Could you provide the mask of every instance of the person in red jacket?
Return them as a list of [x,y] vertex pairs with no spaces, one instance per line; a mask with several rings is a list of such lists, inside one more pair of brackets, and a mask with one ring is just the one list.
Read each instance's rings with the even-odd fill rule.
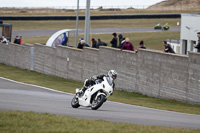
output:
[[20,37],[20,45],[22,45],[23,40],[21,35]]
[[134,47],[132,43],[129,41],[129,38],[126,38],[125,41],[124,45],[122,46],[121,50],[127,50],[134,51]]

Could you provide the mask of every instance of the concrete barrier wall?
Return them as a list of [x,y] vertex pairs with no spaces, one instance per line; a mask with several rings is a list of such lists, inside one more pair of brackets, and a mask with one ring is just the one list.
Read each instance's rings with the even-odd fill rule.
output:
[[[138,92],[149,96],[176,100],[196,104],[200,104],[200,54],[191,52],[190,51],[189,56],[164,53],[160,51],[150,50],[140,50],[136,53],[131,51],[121,51],[121,50],[108,47],[100,47],[100,49],[84,48],[83,50],[67,47],[59,46],[55,48],[48,47],[40,44],[34,44],[34,71],[42,73],[79,81],[83,81],[91,76],[103,73],[106,74],[111,69],[115,69],[118,73],[118,77],[116,81],[116,88],[121,90],[133,92]],[[25,69],[30,69],[31,62],[30,53],[32,46],[26,44],[22,46],[14,44],[5,45],[0,43],[0,62],[9,65]]]
[[151,96],[164,98],[169,99],[175,99],[177,100],[186,102],[186,98],[188,79],[188,57],[183,55],[178,55],[163,53],[158,51],[148,50],[142,50],[138,52],[139,75],[138,73],[139,79],[139,92],[141,92],[146,95]]
[[190,52],[189,53],[189,68],[188,75],[189,73],[188,80],[188,88],[186,98],[187,98],[187,102],[192,103],[196,103],[200,104],[200,53]]
[[28,44],[24,44],[22,47],[22,45],[14,44],[10,43],[7,45],[3,43],[0,43],[0,63],[4,63],[4,64],[13,66],[25,69],[30,69],[31,63],[31,57],[30,55],[31,49],[33,46]]

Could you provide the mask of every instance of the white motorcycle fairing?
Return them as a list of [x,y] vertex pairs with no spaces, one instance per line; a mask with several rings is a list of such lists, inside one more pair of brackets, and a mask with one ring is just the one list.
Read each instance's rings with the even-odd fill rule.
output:
[[78,100],[78,104],[81,106],[84,106],[86,107],[93,106],[91,105],[94,100],[97,100],[97,98],[102,96],[102,94],[104,98],[105,96],[105,99],[109,97],[113,92],[113,83],[110,79],[109,77],[103,77],[104,81],[102,81],[102,82],[92,86],[86,90],[83,96],[79,96],[78,93],[81,91],[78,89],[76,89],[76,99]]

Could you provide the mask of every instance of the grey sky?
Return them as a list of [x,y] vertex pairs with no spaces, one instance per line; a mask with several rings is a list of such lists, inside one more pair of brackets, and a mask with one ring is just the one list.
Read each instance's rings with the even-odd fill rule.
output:
[[[74,8],[77,4],[77,0],[30,0],[0,0],[0,7],[65,7],[74,6]],[[114,7],[118,6],[122,7],[124,6],[128,7],[129,5],[132,6],[137,5],[142,7],[143,6],[147,6],[152,5],[159,2],[164,1],[162,0],[91,0],[91,7],[107,6]],[[79,0],[80,2],[80,6],[85,6],[86,4],[86,0]]]

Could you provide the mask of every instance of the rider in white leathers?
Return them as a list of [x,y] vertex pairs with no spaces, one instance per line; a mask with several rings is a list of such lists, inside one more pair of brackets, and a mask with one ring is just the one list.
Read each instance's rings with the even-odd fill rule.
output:
[[113,90],[115,86],[114,80],[117,78],[117,72],[114,70],[110,70],[108,73],[108,75],[103,74],[101,75],[94,76],[89,79],[86,79],[84,83],[84,85],[81,90],[81,94],[85,94],[83,93],[90,87],[96,84],[96,82],[97,80],[99,84],[100,81],[100,84],[103,80],[103,77],[106,76],[110,78],[112,80],[113,84]]

